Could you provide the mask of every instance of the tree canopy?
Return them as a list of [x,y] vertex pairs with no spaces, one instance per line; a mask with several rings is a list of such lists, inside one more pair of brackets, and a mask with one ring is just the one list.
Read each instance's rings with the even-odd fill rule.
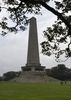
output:
[[58,79],[58,80],[67,81],[71,81],[71,69],[67,68],[64,64],[58,64],[57,66],[53,67],[50,69],[46,69],[47,75]]
[[[0,5],[0,12],[3,12],[4,10],[8,12],[9,16],[4,16],[0,22],[0,26],[2,29],[2,34],[3,36],[7,34],[9,32],[7,31],[12,32],[17,32],[19,30],[23,30],[23,31],[25,30],[25,26],[27,25],[29,21],[28,22],[27,14],[30,13],[30,14],[32,13],[39,14],[44,12],[41,12],[42,7],[43,7],[54,14],[55,15],[57,16],[57,19],[52,26],[53,27],[50,27],[44,26],[48,28],[44,31],[44,35],[46,39],[47,40],[41,43],[42,49],[42,53],[49,56],[53,54],[55,54],[56,60],[59,61],[59,57],[62,55],[63,55],[68,59],[70,56],[71,58],[71,0],[59,0],[61,1],[55,0],[2,0],[1,4]],[[8,22],[8,21],[10,18],[12,22],[16,24],[12,25],[14,26],[10,26]],[[55,6],[54,8],[49,5],[49,2],[54,2]],[[62,49],[61,45],[65,44],[67,45],[63,48]]]

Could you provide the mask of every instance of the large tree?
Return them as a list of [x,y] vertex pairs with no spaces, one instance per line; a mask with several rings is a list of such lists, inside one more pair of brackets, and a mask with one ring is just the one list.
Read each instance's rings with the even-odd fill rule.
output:
[[[71,57],[71,47],[70,49],[71,41],[71,0],[58,0],[60,1],[56,0],[2,0],[2,2],[0,6],[0,10],[1,12],[3,11],[7,11],[9,15],[8,17],[6,16],[3,17],[0,23],[1,28],[3,29],[2,31],[2,35],[5,35],[9,32],[7,31],[12,32],[17,32],[19,29],[24,30],[25,30],[25,25],[27,25],[28,21],[27,15],[28,13],[32,13],[39,14],[44,12],[41,12],[42,7],[43,7],[51,12],[58,17],[57,18],[57,19],[52,27],[47,27],[46,25],[47,29],[44,32],[44,36],[46,37],[46,41],[45,41],[41,43],[42,49],[43,54],[45,54],[49,56],[52,54],[55,54],[55,56],[57,59],[58,62],[60,55],[64,55],[65,53],[65,56],[68,60],[68,57]],[[55,3],[55,7],[54,8],[49,5],[49,2],[53,2]],[[9,21],[7,20],[11,19],[15,24],[12,25],[14,26],[10,26]],[[61,45],[65,44],[67,45],[63,48],[62,49]]]
[[64,64],[59,64],[55,67],[50,68],[52,69],[47,69],[46,71],[48,76],[50,76],[58,79],[64,81],[71,80],[71,69],[67,68]]

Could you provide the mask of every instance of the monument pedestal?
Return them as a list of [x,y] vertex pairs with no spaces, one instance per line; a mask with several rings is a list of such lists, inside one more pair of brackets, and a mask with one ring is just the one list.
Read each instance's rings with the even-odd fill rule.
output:
[[[24,71],[20,73],[22,74],[18,75],[20,76],[13,79],[9,81],[13,82],[17,82],[28,83],[41,83],[54,82],[58,82],[58,80],[48,76],[46,73],[46,71]],[[24,68],[25,68],[25,67],[24,66]]]
[[22,66],[21,68],[23,72],[26,71],[45,71],[45,66]]

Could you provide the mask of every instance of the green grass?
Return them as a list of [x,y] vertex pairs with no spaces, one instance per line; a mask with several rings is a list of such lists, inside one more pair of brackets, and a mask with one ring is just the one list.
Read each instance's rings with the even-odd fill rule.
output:
[[66,84],[62,85],[59,83],[41,83],[43,84],[39,83],[15,83],[5,82],[1,82],[0,85],[0,100],[71,100],[71,83],[68,83],[65,85]]

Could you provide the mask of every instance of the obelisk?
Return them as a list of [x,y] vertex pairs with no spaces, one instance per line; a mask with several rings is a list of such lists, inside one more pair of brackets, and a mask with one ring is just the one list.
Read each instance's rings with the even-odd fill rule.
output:
[[38,66],[39,68],[40,64],[39,53],[38,42],[37,29],[36,17],[35,19],[33,16],[30,20],[29,33],[29,38],[28,45],[28,49],[27,62],[26,66],[30,66],[33,67]]
[[41,66],[39,56],[39,51],[38,40],[37,29],[37,25],[36,18],[32,17],[30,20],[29,30],[29,34],[28,47],[27,60],[26,66],[24,67],[22,67],[22,71],[27,71],[32,70],[30,71],[35,70],[44,70],[44,68],[45,67]]

